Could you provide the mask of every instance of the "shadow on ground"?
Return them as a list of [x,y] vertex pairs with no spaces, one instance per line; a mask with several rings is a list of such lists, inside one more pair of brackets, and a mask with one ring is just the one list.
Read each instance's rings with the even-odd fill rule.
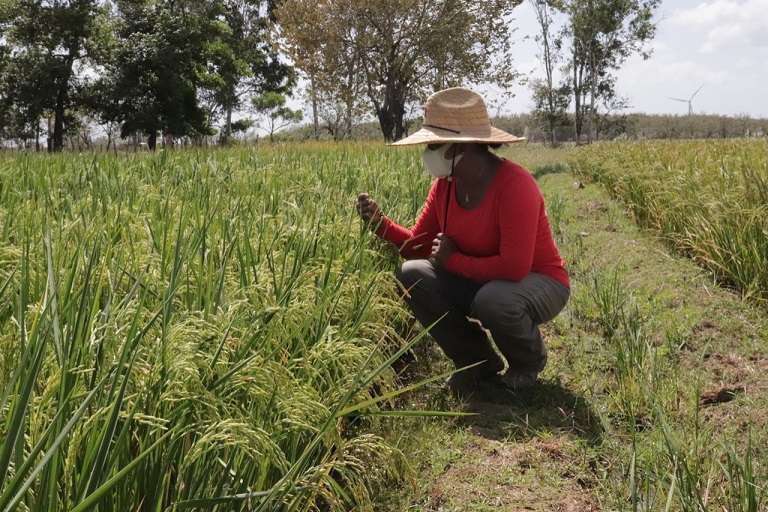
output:
[[475,415],[463,417],[459,424],[469,426],[476,435],[495,440],[525,440],[540,436],[545,433],[572,435],[583,439],[589,444],[594,446],[601,443],[603,432],[602,423],[585,397],[570,390],[557,381],[543,381],[533,388],[507,396],[483,397],[477,398],[465,404],[464,412],[471,412]]
[[[601,444],[604,431],[603,424],[586,397],[570,389],[557,378],[540,380],[533,388],[515,393],[507,393],[494,396],[480,395],[460,405],[444,385],[434,383],[409,396],[408,403],[400,404],[405,408],[446,411],[460,411],[474,414],[457,419],[456,425],[461,428],[469,427],[475,435],[498,441],[523,441],[539,437],[543,434],[562,435],[580,438],[593,447]],[[399,376],[405,382],[416,382],[446,371],[450,366],[438,351],[434,342],[419,345],[412,351],[403,356],[396,364]]]

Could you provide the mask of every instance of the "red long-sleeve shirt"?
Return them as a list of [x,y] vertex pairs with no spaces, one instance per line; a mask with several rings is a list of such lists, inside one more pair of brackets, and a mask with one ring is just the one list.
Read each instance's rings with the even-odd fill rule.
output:
[[[452,196],[448,198],[448,180],[440,179],[434,181],[420,215],[412,228],[407,229],[384,216],[376,234],[395,244],[406,259],[428,258],[431,254],[432,242],[438,233],[442,232],[454,241],[457,249],[444,264],[445,270],[479,282],[495,280],[519,281],[533,271],[552,277],[566,286],[570,286],[568,274],[552,235],[541,192],[535,180],[526,169],[505,159],[497,171],[480,204],[471,210],[463,209],[455,199],[455,186],[451,186]],[[446,203],[449,199],[446,229],[444,221]]]

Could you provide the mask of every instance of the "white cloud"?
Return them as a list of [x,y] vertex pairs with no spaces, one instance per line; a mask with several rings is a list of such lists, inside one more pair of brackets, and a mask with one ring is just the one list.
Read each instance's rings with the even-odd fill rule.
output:
[[[659,18],[657,37],[650,43],[654,55],[648,60],[635,56],[628,60],[618,73],[618,94],[628,98],[633,111],[686,114],[688,105],[671,101],[669,96],[688,97],[704,83],[704,87],[693,103],[696,112],[727,114],[748,113],[757,116],[768,116],[768,102],[764,91],[768,78],[768,0],[664,0]],[[527,1],[516,10],[514,25],[520,30],[515,34],[516,70],[527,73],[536,68],[531,78],[541,78],[543,74],[538,57],[539,50],[533,39],[523,39],[536,33],[536,22]],[[503,112],[528,112],[533,105],[530,89],[526,87],[514,87],[515,98],[502,99],[498,91],[491,87],[481,89],[490,101],[497,100],[491,110],[501,107]]]
[[674,11],[668,23],[677,29],[690,31],[704,36],[698,49],[704,53],[710,53],[746,46],[757,47],[768,46],[768,0],[716,0],[705,1],[693,7],[678,9]]

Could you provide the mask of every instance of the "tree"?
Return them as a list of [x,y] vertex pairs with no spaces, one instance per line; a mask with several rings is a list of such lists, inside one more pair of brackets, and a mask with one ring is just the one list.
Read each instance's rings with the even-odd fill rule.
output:
[[230,126],[231,134],[236,137],[239,133],[245,135],[248,130],[255,126],[255,121],[250,118],[242,118],[236,121],[232,121]]
[[563,0],[558,6],[567,17],[567,24],[562,35],[570,40],[570,59],[564,70],[570,75],[570,85],[574,101],[574,120],[576,141],[581,142],[586,117],[588,140],[593,140],[597,107],[600,102],[610,101],[615,95],[615,73],[631,54],[639,53],[645,58],[651,57],[646,45],[655,35],[656,25],[652,17],[662,0]]
[[328,125],[329,118],[334,117],[331,128],[337,134],[336,127],[346,126],[349,134],[355,115],[363,101],[364,93],[359,52],[356,46],[356,26],[351,16],[354,12],[348,9],[349,1],[330,1],[320,5],[310,0],[295,0],[288,3],[284,2],[275,14],[280,25],[273,26],[276,45],[289,56],[297,67],[302,70],[309,83],[307,91],[312,113],[314,136],[319,137],[321,119]]
[[52,151],[52,140],[50,136],[53,132],[53,123],[51,122],[52,102],[53,97],[49,88],[51,75],[50,70],[46,65],[48,61],[42,51],[18,51],[13,55],[9,55],[3,69],[0,73],[0,116],[4,117],[0,133],[3,137],[14,139],[26,148],[30,139],[34,140],[36,149],[40,151],[41,119],[45,118],[49,119],[47,134],[48,138],[47,150]]
[[603,99],[601,112],[596,113],[595,120],[595,139],[605,138],[612,139],[629,133],[632,128],[632,119],[625,112],[631,107],[626,99],[616,96],[611,96]]
[[556,86],[554,74],[556,65],[561,59],[562,40],[554,34],[554,22],[555,8],[559,3],[549,0],[529,0],[537,20],[539,32],[536,37],[540,50],[540,56],[545,74],[544,80],[533,80],[532,85],[534,96],[534,114],[545,127],[546,132],[553,146],[557,145],[556,126],[564,121],[566,117],[566,111],[570,103],[570,91],[568,85]]
[[365,77],[362,67],[362,61],[353,25],[340,26],[337,34],[342,36],[327,42],[323,53],[322,72],[315,75],[313,99],[320,102],[321,106],[312,109],[325,123],[326,127],[335,139],[347,138],[351,137],[354,120],[362,116],[366,110],[365,89]]
[[207,62],[201,77],[203,89],[209,92],[208,99],[212,106],[212,117],[219,109],[224,116],[224,124],[221,131],[221,142],[226,144],[232,131],[232,112],[242,106],[243,98],[250,95],[259,95],[269,91],[287,94],[295,84],[294,69],[279,60],[278,55],[269,43],[268,36],[269,20],[274,10],[274,2],[261,0],[211,0],[208,17],[214,21],[209,32],[213,37],[205,46],[205,58]]
[[139,1],[119,2],[114,24],[116,38],[111,50],[104,60],[102,76],[96,86],[96,99],[94,104],[103,122],[115,121],[121,123],[121,137],[137,132],[145,133],[149,150],[155,150],[158,130],[170,141],[176,137],[207,135],[212,134],[209,119],[199,102],[200,71],[205,67],[205,47],[213,33],[204,3],[192,1],[171,1],[145,2]]
[[5,71],[12,76],[4,80],[7,101],[12,102],[15,113],[13,122],[18,132],[30,131],[39,143],[40,119],[46,111],[53,115],[52,139],[49,149],[59,152],[63,147],[65,130],[73,118],[68,110],[79,102],[76,98],[83,79],[77,76],[76,67],[87,64],[91,50],[92,36],[96,31],[101,9],[95,0],[66,0],[51,2],[44,0],[20,0],[11,8],[3,11],[7,42],[14,50]]
[[6,71],[10,60],[10,50],[5,42],[3,35],[6,31],[3,21],[4,16],[0,8],[0,140],[8,136],[6,132],[9,120],[9,111],[11,107],[4,78],[8,76]]
[[569,122],[567,111],[570,104],[571,97],[570,89],[567,84],[557,86],[553,86],[551,82],[544,80],[534,80],[531,86],[533,93],[534,106],[533,114],[542,127],[546,137],[553,146],[557,145],[557,128]]
[[284,95],[276,92],[269,92],[253,98],[252,103],[254,110],[261,116],[266,118],[269,132],[270,141],[274,141],[274,133],[280,129],[302,120],[304,114],[299,110],[293,110],[286,106],[286,99]]
[[351,97],[356,97],[353,84],[342,80],[359,76],[370,106],[378,119],[382,133],[387,140],[400,139],[406,131],[405,115],[409,107],[437,89],[459,85],[488,82],[507,87],[518,77],[511,64],[511,44],[507,19],[520,0],[283,0],[277,11],[282,46],[295,63],[310,79],[314,86],[321,89],[328,84],[341,84],[341,91],[348,91]]

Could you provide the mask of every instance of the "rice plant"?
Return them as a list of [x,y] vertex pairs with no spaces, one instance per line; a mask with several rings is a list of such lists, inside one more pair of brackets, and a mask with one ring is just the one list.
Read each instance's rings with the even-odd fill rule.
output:
[[640,224],[657,232],[675,248],[711,271],[723,284],[737,288],[746,296],[761,302],[768,301],[768,161],[768,140],[753,140],[622,143],[601,143],[578,149],[571,158],[571,168],[578,174],[604,184],[616,196],[626,202]]
[[628,295],[620,279],[618,269],[613,269],[612,271],[600,272],[594,272],[592,276],[589,291],[590,298],[596,309],[595,319],[607,339],[612,339],[621,326],[625,318],[625,309],[627,305]]
[[553,234],[558,244],[563,244],[563,225],[566,212],[566,202],[563,196],[558,193],[546,198],[548,220],[549,220]]
[[429,185],[415,154],[369,146],[312,145],[218,151],[160,152],[156,155],[0,156],[0,510],[186,510],[367,510],[378,485],[409,479],[404,455],[373,433],[380,414],[387,413],[394,397],[412,387],[399,388],[390,364],[419,340],[406,340],[393,320],[405,314],[390,272],[396,260],[360,224],[352,207],[357,191],[368,190],[398,206],[390,213],[413,218]]

